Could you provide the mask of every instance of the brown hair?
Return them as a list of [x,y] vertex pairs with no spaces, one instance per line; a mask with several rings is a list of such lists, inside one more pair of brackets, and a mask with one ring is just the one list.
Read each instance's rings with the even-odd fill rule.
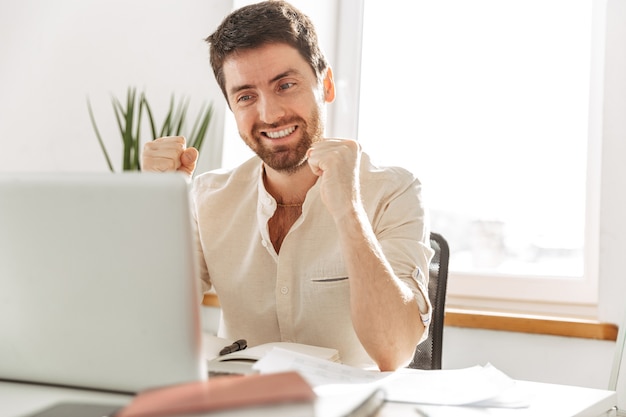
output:
[[310,19],[300,11],[285,1],[269,0],[243,7],[233,12],[225,18],[215,32],[205,39],[210,45],[210,62],[217,81],[224,95],[228,99],[225,88],[225,81],[223,71],[223,64],[230,54],[243,49],[250,49],[271,43],[285,43],[297,49],[301,55],[309,64],[319,80],[323,80],[328,64],[319,47],[315,29]]

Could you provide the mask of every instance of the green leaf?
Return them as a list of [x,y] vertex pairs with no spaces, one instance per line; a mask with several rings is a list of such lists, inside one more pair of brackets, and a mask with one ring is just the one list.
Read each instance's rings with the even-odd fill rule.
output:
[[[200,111],[196,119],[196,123],[194,125],[190,139],[190,145],[200,151],[205,138],[207,134],[209,125],[212,118],[213,112],[213,105],[209,104],[206,109],[207,110],[203,112],[204,106]],[[198,122],[201,120],[200,124]],[[196,127],[198,127],[197,132]]]
[[162,127],[160,135],[161,137],[166,136],[171,136],[171,121],[173,116],[174,108],[174,95],[172,95],[170,100],[170,104],[169,109],[163,124]]
[[112,101],[114,109],[115,116],[122,140],[124,139],[124,128],[122,122],[122,121],[125,117],[124,113],[125,113],[121,104],[117,98],[113,97],[112,96]]
[[186,117],[189,101],[182,98],[179,104],[177,113],[173,123],[176,127],[174,131],[174,135],[178,136],[182,135],[184,124]]
[[129,88],[127,92],[126,111],[124,115],[124,122],[123,137],[124,143],[123,162],[124,170],[127,171],[132,169],[132,159],[131,155],[134,144],[133,131],[132,133],[133,124],[135,92],[135,88]]
[[158,138],[159,136],[157,135],[156,126],[151,108],[145,95],[142,92],[142,102],[145,107],[147,116],[148,116],[152,134],[152,138],[153,140]]
[[98,141],[106,160],[108,166],[111,172],[115,172],[109,156],[96,123],[91,104],[89,98],[87,98],[87,102],[88,110],[91,122]]
[[137,119],[136,132],[134,140],[133,156],[133,160],[132,169],[135,170],[140,170],[140,154],[141,122],[144,105],[143,107],[143,100],[144,94],[142,93],[137,103],[138,107]]

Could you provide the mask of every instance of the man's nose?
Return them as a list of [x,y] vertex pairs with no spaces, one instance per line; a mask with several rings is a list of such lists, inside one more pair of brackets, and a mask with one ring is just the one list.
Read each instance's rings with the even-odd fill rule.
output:
[[283,106],[278,99],[270,97],[262,97],[258,102],[258,108],[260,119],[263,123],[272,124],[284,117],[285,113]]

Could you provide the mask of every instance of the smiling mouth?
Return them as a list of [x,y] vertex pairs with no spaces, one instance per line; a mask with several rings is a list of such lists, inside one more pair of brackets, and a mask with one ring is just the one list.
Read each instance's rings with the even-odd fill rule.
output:
[[270,131],[263,132],[264,135],[271,139],[278,139],[283,138],[291,134],[295,131],[297,127],[293,126],[282,130],[269,132]]

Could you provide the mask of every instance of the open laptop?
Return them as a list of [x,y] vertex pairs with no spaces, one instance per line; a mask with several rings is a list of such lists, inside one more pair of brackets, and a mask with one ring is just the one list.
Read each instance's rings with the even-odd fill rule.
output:
[[202,353],[199,288],[196,281],[193,238],[189,207],[188,182],[178,174],[125,173],[121,174],[56,174],[0,174],[0,379],[134,393],[146,388],[206,378],[206,366]]

